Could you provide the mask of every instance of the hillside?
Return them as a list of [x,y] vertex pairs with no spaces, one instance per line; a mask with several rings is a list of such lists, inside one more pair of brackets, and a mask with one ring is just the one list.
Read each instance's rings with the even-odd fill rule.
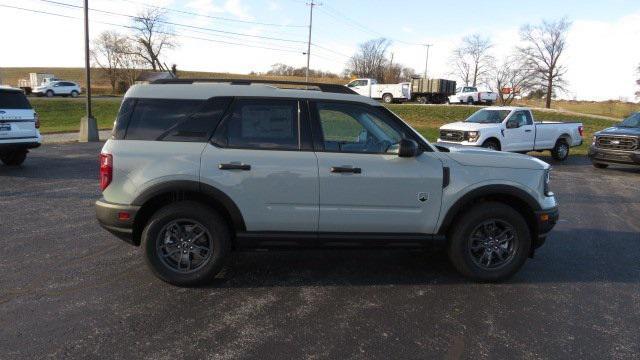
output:
[[[35,67],[13,68],[0,68],[0,84],[4,84],[16,86],[19,79],[28,78],[30,72],[43,73],[49,73],[53,74],[59,78],[76,82],[85,88],[84,72],[84,68],[57,68]],[[305,81],[304,77],[265,76],[255,75],[210,72],[184,71],[179,70],[178,75],[182,78],[235,78],[258,79]],[[111,88],[103,70],[99,68],[92,68],[92,89],[97,94],[111,94]],[[341,84],[347,83],[345,79],[327,78],[312,78],[312,81],[317,82]]]

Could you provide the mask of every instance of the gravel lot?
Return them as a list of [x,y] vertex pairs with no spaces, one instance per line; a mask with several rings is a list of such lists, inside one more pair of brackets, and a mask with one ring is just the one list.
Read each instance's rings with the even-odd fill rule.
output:
[[509,282],[495,285],[469,283],[457,275],[438,246],[430,250],[356,251],[257,252],[236,254],[231,270],[207,288],[177,289],[158,280],[145,268],[140,249],[125,244],[101,229],[94,219],[93,201],[98,198],[97,165],[98,144],[45,145],[33,151],[23,167],[11,169],[0,165],[0,327],[0,358],[252,358],[272,359],[293,358],[450,358],[639,358],[640,349],[640,170],[617,168],[596,171],[584,158],[573,158],[566,164],[555,164],[553,187],[561,203],[561,221],[537,255]]

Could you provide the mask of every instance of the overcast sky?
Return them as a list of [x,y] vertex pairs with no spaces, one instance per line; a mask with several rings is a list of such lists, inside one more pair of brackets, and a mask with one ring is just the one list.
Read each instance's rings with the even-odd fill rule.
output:
[[[409,0],[402,1],[376,0],[323,0],[314,10],[313,29],[312,68],[341,72],[348,58],[361,42],[383,36],[393,40],[394,60],[420,71],[424,71],[425,47],[415,44],[432,43],[428,74],[433,77],[449,77],[451,69],[448,58],[463,36],[477,32],[490,37],[494,43],[494,55],[500,58],[510,53],[519,41],[518,30],[524,23],[538,24],[542,19],[556,20],[565,16],[573,22],[568,38],[568,47],[562,59],[569,69],[567,76],[569,92],[563,97],[592,100],[625,99],[635,100],[637,68],[640,63],[640,0],[561,0],[512,1],[492,0],[489,6],[480,6],[477,0],[439,1]],[[198,29],[177,25],[172,30],[180,35],[178,48],[163,57],[167,64],[177,63],[180,69],[240,73],[267,71],[272,64],[279,62],[304,67],[309,11],[306,0],[89,0],[90,8],[113,13],[91,12],[91,35],[110,29],[126,33],[132,20],[124,15],[134,15],[148,5],[163,6],[184,12],[168,11],[169,22],[215,30]],[[0,63],[0,67],[34,66],[55,67],[83,67],[83,30],[81,9],[59,4],[82,5],[82,0],[55,0],[58,4],[40,0],[0,0]],[[64,17],[9,8],[2,5],[41,11],[68,16]]]

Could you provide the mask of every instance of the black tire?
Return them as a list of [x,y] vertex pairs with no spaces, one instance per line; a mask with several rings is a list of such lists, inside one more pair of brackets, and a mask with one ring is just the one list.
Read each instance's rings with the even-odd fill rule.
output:
[[555,160],[562,161],[566,160],[569,155],[570,148],[569,145],[565,139],[558,139],[554,147],[551,151],[552,156]]
[[417,98],[417,102],[421,104],[427,104],[427,98],[424,96],[420,96]]
[[604,169],[608,168],[609,164],[593,162],[592,165],[596,168],[600,169]]
[[392,95],[388,93],[387,93],[383,95],[382,100],[384,103],[389,104],[393,103],[394,100]]
[[70,94],[72,98],[77,98],[79,94],[77,91],[73,90]]
[[492,149],[490,150],[500,151],[501,149],[500,144],[497,140],[493,139],[487,139],[482,145],[483,148]]
[[[170,204],[157,211],[148,221],[142,233],[141,240],[141,245],[144,250],[145,258],[148,265],[157,277],[164,281],[179,286],[196,286],[211,282],[214,278],[224,267],[230,251],[231,239],[229,227],[220,215],[213,209],[200,203],[192,201],[183,201]],[[188,234],[182,231],[184,238],[168,242],[166,232],[171,232],[167,227],[180,222],[191,222],[201,226],[203,231],[197,240],[187,242],[187,237],[194,238],[194,233]],[[198,240],[197,248],[208,248],[205,259],[193,270],[179,271],[172,262],[177,262],[178,269],[186,255],[189,267],[195,259],[195,253],[199,252],[198,258],[205,258],[201,255],[203,250],[189,250],[188,245],[195,245]],[[173,259],[177,249],[179,260]],[[203,239],[208,240],[206,244],[202,243]],[[161,249],[164,245],[165,252]],[[187,251],[182,255],[182,250]],[[166,250],[171,247],[171,251]]]
[[55,95],[53,91],[51,90],[47,90],[45,94],[47,98],[48,97],[53,97]]
[[474,101],[472,97],[468,97],[467,101],[467,105],[474,105]]
[[[517,272],[524,264],[530,253],[531,247],[531,235],[530,230],[523,216],[513,208],[503,203],[497,202],[483,202],[476,205],[461,215],[452,226],[448,239],[448,254],[451,262],[458,272],[464,276],[477,281],[494,282],[505,280]],[[477,251],[478,237],[478,228],[481,228],[483,233],[495,234],[486,236],[488,245],[484,245]],[[494,221],[496,225],[492,230],[486,231],[484,226]],[[494,236],[499,232],[505,233],[503,229],[512,229],[502,237]],[[508,237],[512,239],[507,243],[504,239]],[[502,260],[498,255],[498,251],[503,256]],[[492,264],[495,255],[496,264]],[[483,264],[487,260],[487,267]],[[478,256],[483,256],[478,261]],[[490,250],[492,255],[488,255]],[[489,225],[488,229],[492,229]]]
[[19,166],[25,161],[28,151],[26,150],[15,150],[15,151],[4,153],[0,155],[0,159],[5,165],[10,166]]

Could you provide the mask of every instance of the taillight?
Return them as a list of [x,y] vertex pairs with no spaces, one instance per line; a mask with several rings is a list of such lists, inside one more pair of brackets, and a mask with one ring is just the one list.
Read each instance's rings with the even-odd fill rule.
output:
[[40,128],[40,121],[39,117],[37,113],[34,113],[35,124],[35,128],[38,129]]
[[112,180],[113,170],[113,159],[111,154],[101,153],[100,156],[100,190],[103,191],[108,187]]
[[584,130],[583,126],[579,126],[578,131],[579,129],[579,133],[581,137],[584,136]]

